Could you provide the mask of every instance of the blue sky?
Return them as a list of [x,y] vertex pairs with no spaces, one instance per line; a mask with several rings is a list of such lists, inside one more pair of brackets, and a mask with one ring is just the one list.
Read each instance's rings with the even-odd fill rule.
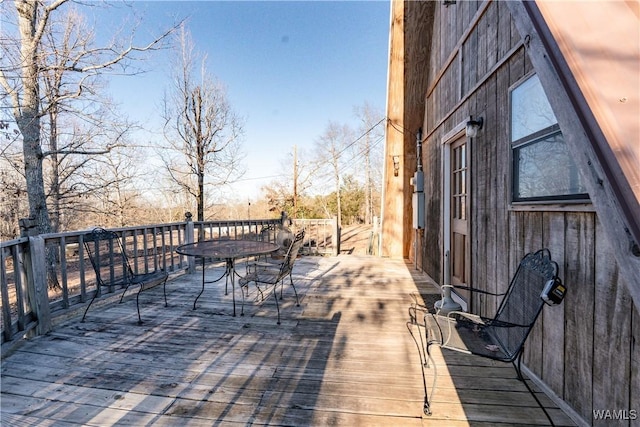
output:
[[[137,17],[143,21],[136,35],[142,40],[167,28],[179,19],[186,18],[197,50],[208,55],[208,70],[225,84],[232,107],[245,121],[244,147],[247,172],[234,191],[241,192],[244,199],[257,197],[260,187],[277,175],[296,144],[299,150],[310,149],[330,121],[356,124],[353,109],[367,102],[381,111],[385,111],[389,26],[389,1],[328,2],[312,1],[301,2],[269,1],[252,2],[240,1],[135,1],[107,12],[96,9],[96,22],[109,22],[114,26]],[[167,52],[153,57],[149,63],[153,70],[141,76],[118,79],[111,84],[113,95],[130,117],[154,128],[169,71]],[[160,138],[151,134],[140,138]]]

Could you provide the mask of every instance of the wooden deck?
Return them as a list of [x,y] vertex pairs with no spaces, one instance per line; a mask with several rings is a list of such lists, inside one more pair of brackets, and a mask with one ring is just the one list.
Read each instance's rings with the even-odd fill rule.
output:
[[[423,392],[421,371],[417,351],[405,325],[411,292],[435,293],[427,278],[403,262],[363,256],[304,257],[296,264],[294,277],[302,304],[296,308],[291,287],[286,287],[281,309],[283,321],[278,327],[273,296],[261,303],[254,302],[255,286],[245,306],[245,316],[232,317],[231,295],[224,296],[224,286],[208,285],[195,310],[191,307],[200,287],[200,274],[181,276],[167,283],[169,307],[163,307],[161,286],[141,293],[142,326],[136,325],[135,299],[93,307],[83,324],[76,315],[45,336],[24,342],[2,360],[1,425],[6,426],[190,426],[263,425],[428,426],[549,424],[542,412],[517,378],[511,365],[487,363],[481,359],[447,353],[436,353],[438,379],[432,417],[422,415]],[[542,395],[558,425],[573,425],[570,419]]]

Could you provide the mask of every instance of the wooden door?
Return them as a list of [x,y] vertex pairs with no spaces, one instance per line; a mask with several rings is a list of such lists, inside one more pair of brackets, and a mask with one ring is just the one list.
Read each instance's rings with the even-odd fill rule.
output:
[[451,234],[450,238],[451,252],[450,266],[451,282],[454,285],[468,284],[470,267],[469,216],[469,207],[468,182],[469,178],[467,141],[464,136],[451,144],[450,161],[450,180],[451,184],[450,197],[450,225]]

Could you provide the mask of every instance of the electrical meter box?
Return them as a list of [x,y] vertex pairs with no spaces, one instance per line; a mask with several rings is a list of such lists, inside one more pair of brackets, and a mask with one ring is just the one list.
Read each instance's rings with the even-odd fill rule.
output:
[[424,190],[424,175],[423,171],[415,171],[414,176],[410,179],[410,183],[414,188],[414,193],[419,192],[423,192]]
[[424,229],[425,225],[425,214],[424,216],[425,206],[424,181],[424,171],[418,170],[411,179],[410,182],[414,189],[412,201],[413,221],[413,228],[418,229]]
[[413,193],[412,205],[413,209],[413,228],[418,229],[424,229],[425,225],[424,208],[425,200],[425,196],[424,192]]

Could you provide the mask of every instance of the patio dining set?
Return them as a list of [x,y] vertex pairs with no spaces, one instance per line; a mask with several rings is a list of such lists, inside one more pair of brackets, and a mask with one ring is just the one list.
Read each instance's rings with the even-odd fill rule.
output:
[[[277,323],[280,324],[280,310],[277,294],[277,284],[281,285],[280,294],[282,300],[284,281],[287,276],[296,296],[296,305],[300,305],[292,276],[292,270],[303,243],[305,231],[292,232],[290,228],[282,224],[270,224],[263,227],[254,239],[244,238],[235,239],[223,237],[184,244],[176,248],[175,252],[180,255],[199,259],[202,266],[202,287],[192,306],[196,310],[198,300],[205,290],[205,285],[221,282],[225,278],[225,295],[228,294],[229,282],[231,286],[233,306],[233,316],[236,317],[236,277],[241,289],[242,301],[240,316],[244,315],[245,294],[249,295],[249,283],[254,283],[263,302],[266,292],[272,292],[275,299],[277,312]],[[142,324],[139,305],[139,295],[144,290],[162,283],[165,306],[167,306],[166,289],[167,273],[159,267],[143,273],[137,273],[137,269],[132,266],[124,246],[117,233],[101,228],[95,228],[84,236],[84,245],[96,275],[96,290],[85,311],[81,321],[84,321],[92,304],[103,288],[107,288],[111,291],[118,287],[124,288],[120,298],[121,303],[130,286],[139,285],[136,301],[138,323]],[[224,262],[224,270],[220,276],[211,280],[207,280],[206,270],[207,262],[220,262]],[[244,271],[238,268],[240,262],[244,263]]]

